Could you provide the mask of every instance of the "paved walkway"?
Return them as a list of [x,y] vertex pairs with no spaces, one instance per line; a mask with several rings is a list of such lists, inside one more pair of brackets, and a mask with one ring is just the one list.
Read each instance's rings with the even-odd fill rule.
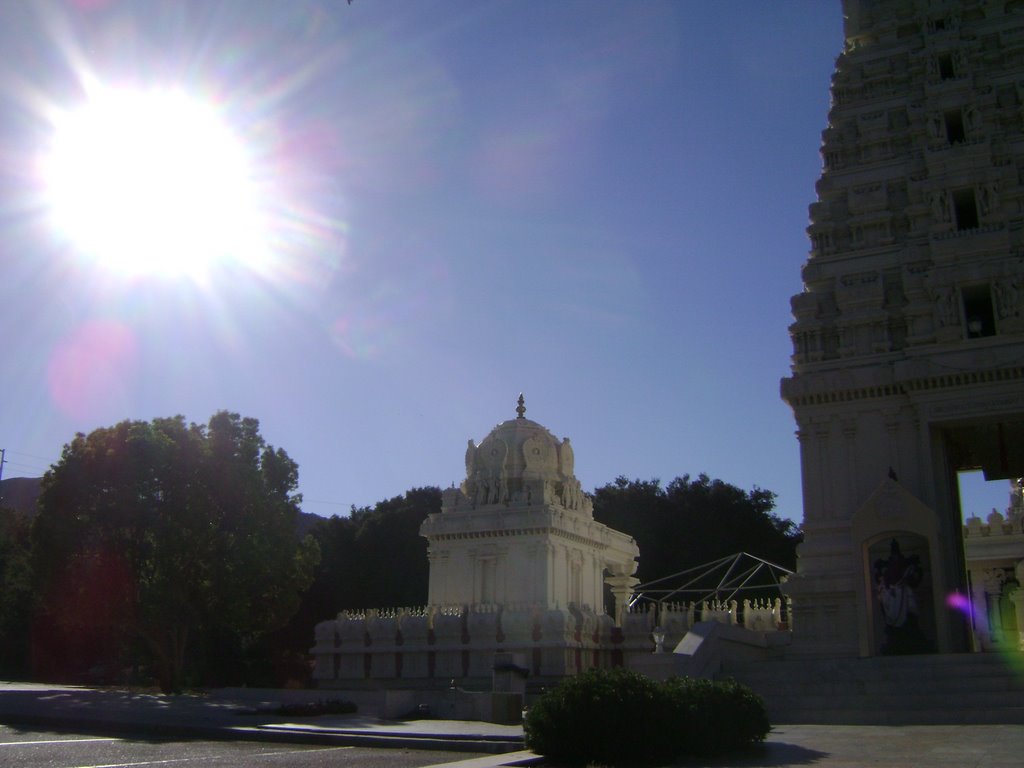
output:
[[[292,719],[265,714],[241,714],[266,702],[248,699],[235,688],[229,695],[175,696],[51,685],[0,683],[0,723],[81,732],[121,733],[142,738],[181,738],[188,737],[334,743],[498,753],[448,764],[462,768],[491,768],[495,766],[537,763],[539,758],[522,749],[522,727],[475,722],[438,720],[388,721],[363,715],[332,716]],[[786,768],[790,766],[901,768],[1020,768],[1024,763],[1024,724],[968,726],[837,726],[777,725],[764,744],[725,760],[684,762],[680,765],[749,768]]]

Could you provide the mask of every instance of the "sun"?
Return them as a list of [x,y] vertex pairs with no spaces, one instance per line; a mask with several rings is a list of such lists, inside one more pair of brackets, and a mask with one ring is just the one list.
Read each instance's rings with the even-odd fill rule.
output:
[[82,106],[55,116],[51,139],[40,161],[46,204],[58,233],[76,251],[117,272],[126,275],[202,275],[222,260],[258,260],[265,245],[259,190],[252,159],[243,141],[215,106],[174,89],[126,89],[98,88]]

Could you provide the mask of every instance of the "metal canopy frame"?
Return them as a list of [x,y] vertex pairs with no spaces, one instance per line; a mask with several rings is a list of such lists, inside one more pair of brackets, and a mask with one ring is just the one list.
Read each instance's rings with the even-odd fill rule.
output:
[[[782,596],[781,580],[794,572],[781,566],[745,552],[740,552],[709,563],[693,567],[677,573],[637,585],[629,604],[631,608],[641,601],[653,602],[659,604],[676,599],[697,603],[713,599],[720,603],[729,601],[742,591],[764,590]],[[681,586],[669,586],[676,579],[686,579]],[[709,588],[708,583],[715,584]]]

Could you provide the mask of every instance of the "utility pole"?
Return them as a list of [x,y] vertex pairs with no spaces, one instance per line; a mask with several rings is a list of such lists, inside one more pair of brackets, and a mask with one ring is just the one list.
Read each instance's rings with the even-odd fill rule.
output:
[[[0,481],[2,481],[3,470],[3,466],[6,462],[5,457],[6,449],[0,448]],[[0,493],[0,504],[3,500],[3,495],[1,490]]]

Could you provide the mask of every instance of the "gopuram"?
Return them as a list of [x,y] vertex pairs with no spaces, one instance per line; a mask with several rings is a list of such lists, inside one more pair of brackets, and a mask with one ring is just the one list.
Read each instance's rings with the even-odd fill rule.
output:
[[[832,103],[822,141],[823,170],[810,211],[810,255],[802,271],[804,291],[792,298],[792,375],[782,381],[781,393],[796,417],[802,467],[805,539],[799,550],[797,572],[785,586],[793,604],[793,654],[848,656],[981,650],[994,641],[976,611],[1007,578],[1006,549],[1020,529],[1019,516],[962,522],[956,473],[980,468],[989,480],[1024,476],[1024,3],[1019,0],[843,0],[845,47],[837,59],[831,87]],[[972,553],[985,558],[968,580],[965,537]]]
[[[636,637],[626,637],[621,628],[624,608],[634,585],[639,550],[633,539],[594,520],[591,501],[574,475],[574,452],[568,438],[559,441],[544,426],[525,418],[525,403],[520,394],[516,417],[497,425],[478,446],[471,439],[465,453],[466,480],[442,493],[442,509],[424,521],[420,533],[428,540],[429,590],[427,606],[341,612],[336,618],[317,624],[314,677],[321,687],[351,687],[361,682],[398,688],[458,684],[490,686],[497,653],[520,661],[523,673],[540,680],[555,679],[589,668],[622,665],[631,649],[640,655],[652,652],[651,619],[628,621]],[[614,597],[614,606],[605,606],[606,585]]]

